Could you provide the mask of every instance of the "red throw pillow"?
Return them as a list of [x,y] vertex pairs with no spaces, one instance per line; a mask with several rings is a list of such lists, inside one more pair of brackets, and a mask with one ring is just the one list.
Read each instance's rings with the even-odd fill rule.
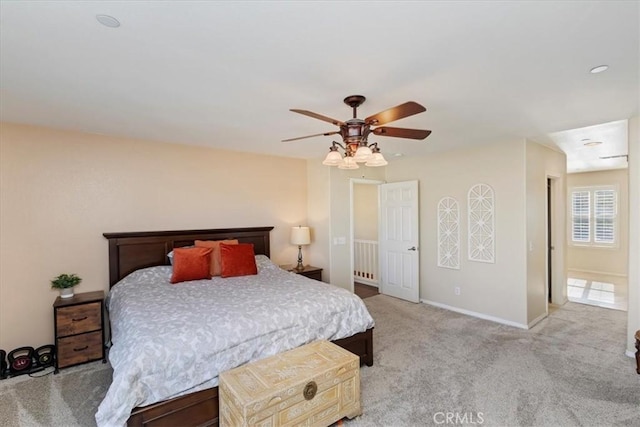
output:
[[194,243],[196,247],[206,247],[214,249],[211,254],[211,265],[210,272],[211,276],[221,276],[221,264],[220,245],[221,243],[228,244],[238,244],[238,240],[231,240],[205,241],[197,240],[196,239]]
[[231,277],[257,274],[257,268],[255,260],[254,245],[249,243],[230,245],[222,243],[220,244],[221,262],[221,277]]
[[171,283],[175,283],[187,281],[211,278],[210,272],[211,256],[212,248],[201,248],[195,247],[193,248],[177,248],[173,250],[173,273],[171,279]]

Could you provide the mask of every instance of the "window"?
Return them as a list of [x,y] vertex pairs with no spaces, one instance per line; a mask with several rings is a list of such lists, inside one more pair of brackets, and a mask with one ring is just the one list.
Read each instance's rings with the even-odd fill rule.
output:
[[599,246],[614,245],[616,241],[617,199],[616,190],[612,187],[588,187],[571,190],[571,242],[577,245],[590,245]]
[[572,219],[573,217],[572,226],[572,241],[586,243],[590,242],[590,228],[589,224],[590,210],[590,191],[574,191],[572,194]]

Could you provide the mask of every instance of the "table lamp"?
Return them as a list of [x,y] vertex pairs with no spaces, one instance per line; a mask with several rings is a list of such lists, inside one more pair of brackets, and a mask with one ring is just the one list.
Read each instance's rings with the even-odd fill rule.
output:
[[302,253],[301,249],[302,245],[310,245],[310,232],[309,227],[296,226],[298,227],[292,227],[291,234],[291,244],[298,245],[298,264],[297,262],[296,270],[300,271],[304,270],[303,260]]

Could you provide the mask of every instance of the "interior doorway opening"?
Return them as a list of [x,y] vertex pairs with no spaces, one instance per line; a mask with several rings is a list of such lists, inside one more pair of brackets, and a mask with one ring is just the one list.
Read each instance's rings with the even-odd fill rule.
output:
[[629,227],[631,218],[629,214],[629,170],[626,168],[572,173],[567,175],[568,222],[570,231],[567,237],[567,299],[572,302],[624,311],[629,309]]
[[547,178],[547,287],[548,295],[547,302],[552,303],[553,272],[553,250],[555,249],[553,245],[552,225],[553,221],[552,212],[552,187],[551,189],[552,182],[551,178]]
[[563,183],[561,177],[547,173],[546,180],[546,251],[546,271],[547,315],[549,311],[549,305],[562,305],[567,302],[567,297],[566,274],[564,259],[565,249],[565,230],[562,226],[565,219],[565,212],[566,206],[562,187]]
[[365,297],[379,294],[379,260],[378,243],[379,221],[379,204],[378,187],[384,181],[365,179],[354,179],[350,180],[351,226],[351,288],[358,296]]

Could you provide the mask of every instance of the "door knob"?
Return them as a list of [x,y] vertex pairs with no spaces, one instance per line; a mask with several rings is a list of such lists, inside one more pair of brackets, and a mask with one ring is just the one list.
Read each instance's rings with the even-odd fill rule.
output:
[[412,247],[407,250],[412,251],[416,251],[417,250],[415,246]]

